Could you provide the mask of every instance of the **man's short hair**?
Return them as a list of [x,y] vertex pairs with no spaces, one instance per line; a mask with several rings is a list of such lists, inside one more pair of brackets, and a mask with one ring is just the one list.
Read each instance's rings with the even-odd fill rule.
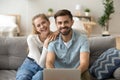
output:
[[58,10],[60,11],[56,12],[54,16],[55,20],[57,20],[55,19],[59,16],[66,16],[66,15],[70,17],[72,21],[73,17],[73,16],[69,10],[65,9],[61,10]]

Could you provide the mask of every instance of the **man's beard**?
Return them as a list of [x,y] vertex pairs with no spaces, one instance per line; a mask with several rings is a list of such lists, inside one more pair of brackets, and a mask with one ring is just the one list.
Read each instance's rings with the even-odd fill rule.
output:
[[[69,34],[72,29],[73,28],[67,27],[63,27],[65,28],[60,28],[60,32],[61,34],[66,36],[67,35]],[[61,30],[63,29],[67,29],[67,31],[62,32]]]

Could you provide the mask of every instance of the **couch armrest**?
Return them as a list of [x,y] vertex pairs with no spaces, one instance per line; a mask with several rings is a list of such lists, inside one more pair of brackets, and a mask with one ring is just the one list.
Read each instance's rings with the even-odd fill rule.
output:
[[119,36],[117,37],[116,38],[116,48],[120,50],[120,36]]
[[89,38],[90,42],[90,49],[92,52],[100,50],[106,50],[113,47],[116,47],[116,38],[112,36],[109,36],[105,37],[95,37]]
[[113,76],[116,78],[114,79],[120,80],[120,67],[118,68],[114,71]]
[[91,37],[89,38],[90,44],[90,67],[94,62],[104,51],[105,51],[110,48],[115,47],[116,47],[116,38],[113,36],[107,36],[105,37]]

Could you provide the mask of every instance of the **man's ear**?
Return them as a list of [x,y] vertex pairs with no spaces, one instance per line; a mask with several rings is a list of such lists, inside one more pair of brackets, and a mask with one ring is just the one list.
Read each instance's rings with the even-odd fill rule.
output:
[[72,18],[72,26],[74,24],[74,20]]

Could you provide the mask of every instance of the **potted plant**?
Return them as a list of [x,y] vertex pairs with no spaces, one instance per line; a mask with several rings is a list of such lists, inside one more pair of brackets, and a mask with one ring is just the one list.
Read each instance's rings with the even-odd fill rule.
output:
[[115,11],[114,12],[113,0],[104,0],[103,4],[105,9],[104,12],[104,14],[98,19],[98,23],[99,23],[101,27],[103,27],[104,30],[103,31],[102,35],[105,36],[109,36],[110,35],[109,30],[109,21],[111,18],[111,13],[112,15]]
[[53,14],[53,10],[54,9],[50,8],[48,10],[48,15],[52,16],[51,15]]
[[90,10],[91,9],[87,8],[83,11],[85,12],[85,16],[89,16]]

